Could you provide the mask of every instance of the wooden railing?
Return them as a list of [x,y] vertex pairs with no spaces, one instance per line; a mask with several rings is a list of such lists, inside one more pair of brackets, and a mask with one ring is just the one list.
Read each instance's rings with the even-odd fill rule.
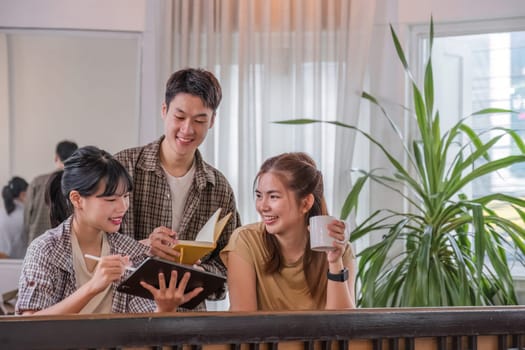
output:
[[12,316],[0,317],[0,349],[81,349],[145,347],[156,349],[227,350],[258,349],[339,350],[491,350],[523,349],[525,341],[525,307],[484,307],[477,308],[385,309],[361,309],[344,311],[265,313],[229,313],[225,312],[158,314],[108,315],[79,315],[48,317],[20,317]]

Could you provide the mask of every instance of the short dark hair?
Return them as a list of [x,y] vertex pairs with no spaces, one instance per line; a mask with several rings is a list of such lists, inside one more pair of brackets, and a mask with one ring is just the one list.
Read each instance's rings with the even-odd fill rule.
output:
[[67,140],[65,140],[58,143],[55,151],[61,161],[63,162],[72,155],[74,151],[78,150],[78,146],[75,142]]
[[72,207],[69,200],[69,193],[74,190],[78,191],[81,196],[85,197],[95,194],[101,181],[106,187],[100,196],[102,197],[114,195],[124,184],[124,190],[129,193],[132,189],[132,179],[124,166],[109,153],[94,146],[86,146],[76,150],[64,163],[64,170],[58,171],[52,174],[46,186],[46,200],[50,205],[50,217],[52,225],[56,226],[72,214]]
[[216,77],[210,72],[204,69],[186,68],[174,72],[169,78],[166,84],[165,99],[166,106],[168,106],[178,93],[187,93],[199,97],[202,101],[205,107],[209,108],[216,112],[222,98],[222,89]]

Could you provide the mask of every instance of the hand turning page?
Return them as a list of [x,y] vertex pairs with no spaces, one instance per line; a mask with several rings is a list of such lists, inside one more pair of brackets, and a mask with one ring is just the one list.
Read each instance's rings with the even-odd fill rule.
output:
[[209,219],[199,232],[195,240],[196,241],[186,240],[179,240],[177,244],[172,248],[180,252],[179,263],[187,264],[191,265],[216,248],[216,242],[230,218],[232,214],[231,212],[227,214],[219,220],[219,218],[221,211],[220,207]]

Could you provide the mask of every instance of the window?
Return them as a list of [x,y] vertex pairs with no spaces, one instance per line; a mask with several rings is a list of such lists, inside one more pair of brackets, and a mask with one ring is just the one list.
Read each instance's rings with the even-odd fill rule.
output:
[[[462,118],[476,111],[487,108],[501,108],[515,110],[517,114],[488,114],[469,118],[467,122],[485,140],[496,135],[492,133],[483,132],[493,127],[511,128],[519,133],[525,140],[525,31],[516,30],[482,34],[443,36],[435,38],[433,52],[433,63],[436,93],[436,104],[443,119],[443,129],[448,128]],[[470,196],[474,198],[497,192],[510,194],[525,198],[525,164],[520,164],[476,180],[468,190]],[[504,136],[493,148],[490,156],[496,159],[518,152],[509,136]],[[508,206],[494,205],[494,209],[501,215],[511,219],[519,219],[515,211]],[[509,260],[512,264],[525,258],[509,250]],[[514,275],[525,275],[525,270],[521,264],[513,264]],[[423,66],[421,59],[419,66]]]

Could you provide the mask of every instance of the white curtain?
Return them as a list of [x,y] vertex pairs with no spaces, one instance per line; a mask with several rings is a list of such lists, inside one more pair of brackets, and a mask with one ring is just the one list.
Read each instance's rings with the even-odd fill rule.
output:
[[364,72],[367,62],[375,9],[375,0],[174,0],[170,3],[172,36],[171,46],[172,71],[186,67],[203,67],[216,73],[223,89],[223,99],[218,112],[216,123],[201,149],[205,159],[223,172],[234,187],[243,224],[257,220],[252,189],[254,177],[265,158],[289,151],[305,151],[314,158],[324,175],[326,195],[330,211],[337,216],[350,187],[350,176],[355,136],[351,131],[322,124],[303,126],[278,125],[272,122],[286,119],[309,118],[337,121],[357,125]]

